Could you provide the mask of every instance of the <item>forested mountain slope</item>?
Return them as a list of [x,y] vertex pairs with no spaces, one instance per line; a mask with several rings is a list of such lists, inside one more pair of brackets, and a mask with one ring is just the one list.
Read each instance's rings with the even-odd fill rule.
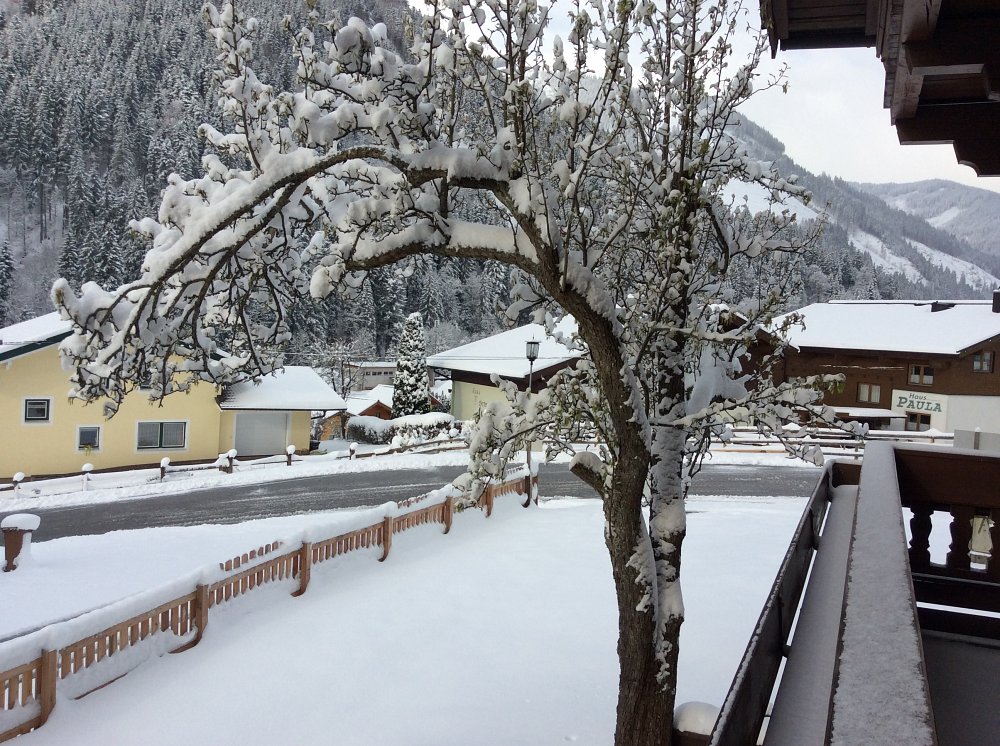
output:
[[[193,176],[207,147],[196,131],[202,121],[220,127],[213,77],[215,52],[200,14],[201,0],[0,0],[0,304],[0,324],[49,311],[48,289],[57,275],[114,286],[135,276],[146,247],[128,231],[128,220],[152,214],[168,175]],[[896,210],[841,179],[811,175],[786,159],[781,143],[757,126],[745,122],[740,135],[760,158],[781,161],[784,173],[797,173],[814,194],[812,205],[795,207],[802,222],[828,210],[831,221],[821,241],[801,260],[802,292],[789,300],[789,306],[834,297],[983,297],[1000,276],[1000,253],[990,252],[983,242],[1000,233],[1000,210],[985,201],[980,209],[964,192],[941,189],[933,201],[921,192],[886,193]],[[402,274],[381,270],[373,274],[356,299],[299,304],[293,354],[314,359],[320,350],[338,349],[354,355],[385,355],[393,353],[403,319],[414,310],[424,313],[430,353],[496,331],[502,326],[496,310],[505,304],[511,280],[503,266],[472,261],[425,258]],[[289,13],[294,27],[302,21],[307,6],[298,0],[242,0],[243,9],[261,19],[255,67],[259,77],[277,87],[292,87],[295,73],[280,20]],[[386,23],[391,44],[403,49],[405,19],[413,16],[404,0],[317,0],[318,12]],[[735,267],[728,292],[734,298],[767,291],[767,267]],[[970,206],[977,222],[964,233],[955,227],[971,221],[967,212],[943,219],[961,206]],[[744,190],[734,184],[727,194],[742,203]],[[746,195],[746,205],[753,210],[756,195]]]
[[1000,257],[1000,234],[998,230],[998,217],[1000,213],[1000,193],[963,185],[944,180],[928,180],[911,183],[859,184],[855,186],[879,197],[892,207],[924,219],[931,225],[966,241],[969,245],[990,257]]

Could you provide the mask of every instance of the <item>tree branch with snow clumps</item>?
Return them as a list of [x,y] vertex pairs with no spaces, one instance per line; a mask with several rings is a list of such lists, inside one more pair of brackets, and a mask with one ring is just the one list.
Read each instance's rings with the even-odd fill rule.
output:
[[[523,445],[544,435],[566,451],[584,430],[601,438],[599,453],[576,458],[573,470],[601,494],[618,603],[620,676],[616,744],[668,744],[676,686],[677,645],[683,613],[679,580],[686,490],[711,437],[726,437],[736,417],[772,429],[804,414],[825,415],[816,403],[824,380],[779,383],[772,374],[785,342],[773,319],[796,284],[794,258],[819,228],[796,228],[785,198],[809,199],[796,180],[754,160],[732,135],[737,107],[757,89],[780,86],[780,76],[762,81],[755,69],[766,44],[761,38],[745,60],[733,59],[732,41],[747,19],[740,2],[579,0],[568,7],[572,28],[567,38],[547,37],[552,9],[532,1],[456,0],[431,4],[405,56],[387,48],[383,31],[351,18],[345,25],[322,23],[316,14],[291,35],[299,82],[293,90],[277,92],[257,78],[252,67],[255,21],[242,17],[234,3],[204,7],[218,52],[217,80],[226,131],[199,130],[220,154],[204,158],[204,174],[188,181],[171,177],[157,216],[132,225],[152,241],[139,279],[114,291],[87,284],[77,296],[63,280],[52,288],[56,304],[75,325],[62,350],[73,365],[77,396],[119,404],[140,379],[163,395],[203,378],[219,382],[258,377],[280,365],[292,298],[357,290],[370,270],[406,263],[419,254],[490,259],[518,268],[526,281],[513,292],[512,316],[526,309],[581,355],[576,369],[560,371],[536,397],[506,385],[507,401],[484,408],[470,446],[474,475],[495,476]],[[777,290],[746,300],[726,290],[731,266],[768,256]],[[722,191],[741,182],[770,194],[769,211],[753,214]],[[491,205],[499,220],[460,207],[477,203]]]

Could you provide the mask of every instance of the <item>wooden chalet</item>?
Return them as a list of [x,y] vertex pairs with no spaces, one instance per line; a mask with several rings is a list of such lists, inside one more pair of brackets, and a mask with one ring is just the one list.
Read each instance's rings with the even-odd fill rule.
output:
[[974,169],[979,176],[1000,176],[1000,48],[1000,4],[994,0],[761,0],[762,23],[768,31],[773,56],[778,50],[847,47],[873,47],[885,69],[884,106],[889,110],[901,144],[953,144],[959,162]]
[[784,375],[788,378],[820,374],[838,374],[844,376],[844,384],[824,397],[824,403],[832,406],[841,418],[867,422],[874,428],[919,430],[1000,432],[1000,367],[995,363],[1000,352],[1000,290],[991,301],[840,301],[813,304],[797,311],[804,323],[789,332],[790,349],[785,352]]

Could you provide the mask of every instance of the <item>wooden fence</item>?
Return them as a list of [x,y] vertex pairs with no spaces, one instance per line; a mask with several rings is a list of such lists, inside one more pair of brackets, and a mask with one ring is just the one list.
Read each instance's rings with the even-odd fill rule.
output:
[[[115,681],[144,660],[138,649],[146,645],[145,658],[164,652],[179,653],[198,644],[209,621],[209,610],[275,581],[298,580],[293,596],[303,595],[309,585],[312,566],[353,551],[380,548],[379,562],[388,558],[393,536],[421,525],[442,524],[447,534],[453,523],[455,493],[440,491],[398,503],[377,523],[317,541],[267,544],[220,564],[214,582],[199,582],[191,591],[69,643],[45,646],[59,638],[60,626],[75,630],[86,623],[87,615],[0,644],[0,655],[13,644],[20,650],[29,649],[36,636],[39,642],[26,661],[0,673],[0,743],[42,726],[52,712],[58,690],[75,691],[76,698]],[[488,485],[479,496],[476,504],[490,516],[496,497],[509,494],[524,494],[528,501],[537,488],[537,479],[514,473],[507,475],[502,483]],[[106,614],[98,613],[95,618],[106,624]]]

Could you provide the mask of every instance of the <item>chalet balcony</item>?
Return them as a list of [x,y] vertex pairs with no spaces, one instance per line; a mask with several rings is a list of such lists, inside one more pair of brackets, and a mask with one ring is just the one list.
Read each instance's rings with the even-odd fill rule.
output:
[[805,510],[708,743],[744,746],[759,743],[780,746],[835,744],[980,745],[1000,742],[1000,562],[993,550],[1000,545],[1000,454],[873,442],[866,450],[863,466],[841,462],[829,463]]

